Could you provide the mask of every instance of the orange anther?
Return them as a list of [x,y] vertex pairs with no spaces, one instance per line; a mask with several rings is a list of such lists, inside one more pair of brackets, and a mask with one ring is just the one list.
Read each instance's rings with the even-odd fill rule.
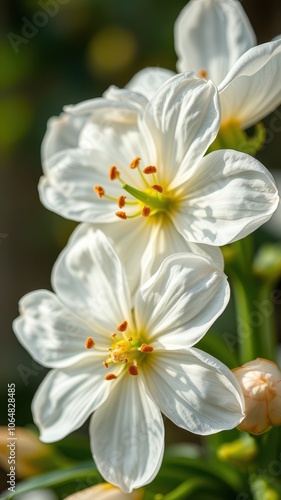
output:
[[120,195],[117,201],[118,206],[120,209],[124,207],[126,202],[125,199],[126,201],[126,196],[121,195],[121,197]]
[[106,368],[108,368],[109,365],[108,364],[105,360],[103,363],[103,366]]
[[144,343],[143,343],[140,348],[140,351],[144,353],[148,353],[153,351],[154,349],[153,347],[148,345]]
[[126,331],[128,325],[127,321],[124,321],[124,322],[120,324],[117,328],[117,331],[122,332]]
[[118,377],[114,374],[112,373],[108,373],[110,374],[105,375],[104,379],[107,380],[112,380],[117,378]]
[[162,186],[155,184],[151,186],[152,188],[153,189],[159,192],[160,193],[164,192],[163,191],[163,190]]
[[148,166],[144,168],[143,171],[144,174],[153,174],[157,172],[157,170],[155,166]]
[[89,337],[88,339],[87,337],[85,344],[87,349],[90,349],[94,347],[95,345],[95,343],[91,337]]
[[146,206],[143,207],[141,212],[142,216],[147,217],[149,216],[151,211],[150,207]]
[[136,365],[132,364],[133,365],[129,365],[128,369],[128,373],[131,375],[135,376],[138,375],[138,369]]
[[199,71],[199,77],[204,78],[202,79],[206,79],[207,75],[207,71],[203,69]]
[[104,196],[105,192],[102,186],[94,186],[94,189],[97,194],[100,197],[98,198],[102,198]]
[[127,218],[127,216],[125,212],[123,211],[122,211],[115,212],[115,215],[120,218],[124,220],[128,219]]
[[141,158],[139,157],[137,157],[131,162],[130,167],[132,169],[134,169],[138,167],[141,160]]
[[110,168],[109,175],[110,180],[114,180],[119,177],[120,173],[115,165]]

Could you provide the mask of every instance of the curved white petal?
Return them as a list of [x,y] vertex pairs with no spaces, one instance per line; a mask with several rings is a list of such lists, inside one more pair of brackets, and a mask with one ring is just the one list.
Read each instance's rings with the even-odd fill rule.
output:
[[52,442],[62,439],[83,424],[92,412],[102,404],[108,396],[112,386],[104,379],[105,369],[102,363],[104,359],[103,354],[95,356],[89,353],[87,358],[75,364],[70,367],[59,370],[54,370],[48,373],[36,393],[32,403],[32,408],[33,418],[40,431],[40,439],[45,442]]
[[123,267],[111,244],[101,231],[95,231],[91,229],[82,238],[71,239],[56,261],[52,274],[52,285],[61,301],[68,307],[87,319],[98,332],[104,332],[109,338],[118,326],[126,320],[130,324],[131,320],[131,298]]
[[85,116],[72,116],[62,112],[61,115],[57,117],[52,117],[47,124],[47,130],[42,143],[41,154],[42,155],[43,167],[46,160],[54,154],[60,151],[71,148],[76,148],[78,145],[78,139],[80,131],[85,121]]
[[175,76],[174,72],[163,68],[157,67],[149,67],[143,69],[134,75],[132,79],[128,83],[126,86],[129,89],[144,96],[149,100],[150,100],[161,86],[164,83],[171,77]]
[[105,403],[95,412],[90,425],[91,448],[95,462],[102,476],[109,482],[120,487],[125,492],[129,492],[152,481],[160,467],[164,449],[164,427],[161,414],[146,388],[140,376],[130,376],[126,374],[117,383]]
[[121,89],[113,85],[110,86],[103,94],[107,99],[135,106],[137,112],[141,112],[146,108],[147,102],[146,94],[141,92],[128,84],[126,87]]
[[[172,78],[162,85],[149,103],[144,114],[144,118],[139,125],[144,137],[151,136],[158,156],[154,160],[157,167],[157,176],[159,183],[171,189],[181,185],[191,174],[194,165],[198,162],[217,135],[220,123],[219,101],[217,91],[213,83],[196,77],[191,73],[185,73]],[[149,161],[153,163],[153,159]]]
[[82,319],[79,315],[80,311],[77,311],[78,315],[64,306],[57,298],[54,294],[46,290],[39,290],[25,295],[21,300],[19,304],[21,315],[14,321],[13,326],[15,334],[20,342],[36,361],[44,366],[52,368],[62,368],[70,365],[83,359],[88,353],[85,347],[85,342],[87,338],[93,336],[97,343],[104,343],[102,336],[94,329],[92,324],[87,322],[87,318]]
[[281,62],[281,40],[270,42],[253,48],[246,52],[235,64],[219,87],[219,92],[221,101],[222,121],[222,125],[231,120],[239,122],[244,129],[255,124],[268,115],[280,105],[281,101],[281,74],[280,70]]
[[67,218],[80,221],[89,221],[110,222],[116,220],[115,212],[118,210],[117,202],[109,200],[104,197],[100,199],[94,190],[94,186],[102,186],[108,195],[118,198],[122,190],[117,183],[110,181],[108,173],[113,161],[106,151],[96,151],[77,149],[71,150],[64,150],[49,158],[45,165],[47,176],[41,179],[38,188],[41,202],[48,208],[61,215]]
[[185,199],[178,211],[172,213],[173,222],[177,228],[188,240],[213,245],[221,246],[245,237],[259,227],[269,219],[278,206],[279,198],[275,183],[269,171],[257,160],[246,154],[231,150],[221,150],[210,153],[202,159],[193,176],[185,186]]
[[159,268],[164,259],[172,254],[186,252],[196,254],[209,259],[217,267],[224,268],[224,262],[221,250],[213,246],[194,243],[187,241],[177,230],[171,221],[166,216],[162,217],[159,215],[157,219],[157,224],[152,225],[149,237],[146,244],[145,250],[142,257],[141,264],[142,269],[141,278],[141,283],[143,283],[149,279]]
[[225,308],[229,300],[229,288],[225,274],[219,269],[214,267],[208,260],[196,255],[188,254],[177,254],[166,258],[157,273],[141,287],[136,296],[135,305],[135,311],[136,325],[139,331],[145,331],[149,342],[157,341],[157,343],[170,349],[175,349],[181,345],[185,347],[192,346],[201,339],[215,320]]
[[151,227],[148,225],[143,217],[138,220],[127,219],[126,221],[117,220],[116,222],[107,224],[80,224],[72,234],[70,240],[72,243],[87,234],[99,229],[103,231],[113,246],[116,253],[119,257],[126,271],[127,282],[131,292],[131,296],[135,295],[136,290],[139,286],[144,272],[143,269],[147,269],[147,263],[145,260],[146,250],[151,239]]
[[163,413],[177,425],[189,431],[197,434],[206,435],[236,427],[243,418],[244,406],[244,399],[239,385],[232,373],[225,365],[215,358],[197,349],[181,349],[177,351],[165,351],[160,349],[152,353],[149,363],[143,365],[144,374],[150,391]]
[[233,65],[243,53],[256,44],[256,39],[250,23],[240,3],[235,0],[191,0],[184,8],[176,20],[174,33],[175,35],[175,49],[179,58],[177,65],[179,71],[194,71],[198,76],[201,70],[207,71],[207,77],[213,80],[216,85],[220,83]]

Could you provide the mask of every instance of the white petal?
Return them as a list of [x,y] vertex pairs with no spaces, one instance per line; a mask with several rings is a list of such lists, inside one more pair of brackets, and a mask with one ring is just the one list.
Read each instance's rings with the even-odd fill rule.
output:
[[257,160],[246,154],[231,150],[220,150],[206,155],[201,161],[190,182],[185,184],[186,197],[179,210],[172,214],[173,221],[178,230],[189,240],[207,244],[220,246],[240,239],[248,235],[268,220],[277,208],[279,199],[275,183],[269,171]]
[[106,152],[75,149],[71,150],[65,150],[54,155],[46,163],[47,177],[41,179],[39,185],[39,192],[41,201],[46,207],[63,216],[73,220],[110,222],[116,219],[115,213],[118,207],[116,202],[110,201],[105,198],[100,199],[94,191],[94,186],[102,186],[109,195],[119,197],[119,186],[110,180],[108,175],[109,169],[112,164],[112,159],[108,156]]
[[39,428],[40,432],[40,439],[45,442],[52,442],[62,439],[70,433],[81,426],[93,411],[103,403],[108,396],[111,389],[110,384],[104,379],[105,369],[102,363],[104,356],[102,355],[94,356],[89,353],[88,358],[68,368],[61,370],[53,370],[47,375],[36,393],[32,403],[32,409],[34,421]]
[[108,94],[109,88],[105,93],[106,98],[96,98],[87,100],[77,104],[64,106],[64,111],[74,116],[89,115],[95,114],[99,120],[105,119],[107,120],[111,114],[114,120],[126,121],[131,123],[136,121],[136,117],[139,110],[139,103],[134,103],[133,100],[123,100]]
[[46,290],[39,290],[28,294],[22,298],[19,305],[21,314],[13,323],[13,328],[18,339],[36,361],[44,366],[55,368],[66,367],[84,358],[89,354],[85,347],[85,342],[88,337],[93,336],[98,343],[105,342],[93,328],[92,324],[87,322],[87,318],[83,319],[75,314],[63,305],[61,303],[54,294]]
[[58,117],[53,117],[48,121],[47,130],[42,143],[42,147],[41,151],[43,163],[51,156],[56,153],[65,149],[73,148],[77,148],[79,134],[85,120],[85,116],[79,117],[73,116],[63,113]]
[[212,82],[195,77],[191,72],[173,77],[164,83],[149,103],[144,114],[144,123],[139,122],[144,136],[151,134],[157,155],[155,159],[159,183],[172,188],[180,185],[191,175],[192,167],[203,155],[216,136],[220,125],[219,101],[217,91]]
[[209,245],[201,245],[187,241],[177,230],[171,221],[165,217],[161,218],[158,214],[157,226],[155,223],[151,228],[149,238],[147,238],[147,244],[141,260],[142,268],[141,279],[141,283],[143,283],[149,279],[159,268],[164,259],[172,254],[186,252],[188,252],[200,255],[211,260],[214,265],[223,269],[224,263],[222,253],[219,248],[213,247]]
[[197,434],[206,435],[233,428],[239,424],[243,417],[244,407],[244,400],[240,387],[232,373],[223,363],[209,355],[197,349],[180,350],[171,352],[162,350],[154,351],[150,362],[143,365],[147,384],[162,412],[178,426]]
[[142,286],[136,296],[135,315],[137,328],[146,332],[149,341],[157,340],[162,345],[174,349],[181,345],[188,347],[199,341],[227,305],[229,298],[229,288],[226,277],[220,269],[214,267],[208,260],[196,255],[188,254],[176,254],[165,259],[158,272],[147,282]]
[[219,87],[222,111],[222,124],[232,120],[240,122],[242,127],[245,128],[252,126],[268,115],[280,105],[281,101],[281,74],[280,70],[281,62],[281,40],[274,42],[270,42],[253,48],[244,54],[233,67],[225,79]]
[[82,238],[71,239],[56,261],[52,274],[52,281],[53,287],[62,302],[92,323],[94,328],[98,331],[110,336],[125,319],[130,325],[131,317],[131,298],[123,267],[118,257],[110,243],[103,233],[91,229]]
[[[126,87],[121,89],[113,85],[108,88],[103,95],[110,100],[116,101],[134,106],[137,112],[142,112],[147,104],[147,99],[144,93],[139,93],[139,91],[128,84]],[[167,70],[162,70],[165,71]]]
[[164,427],[160,412],[146,389],[140,376],[130,376],[125,374],[112,391],[109,397],[93,416],[90,426],[91,446],[94,460],[102,476],[109,482],[120,487],[125,492],[129,492],[152,481],[160,468],[164,447]]
[[144,96],[149,100],[153,97],[156,92],[161,86],[164,83],[171,77],[175,76],[174,72],[166,69],[157,67],[153,68],[145,68],[138,72],[133,77],[126,86],[127,88]]
[[139,221],[127,219],[126,221],[117,220],[116,222],[107,224],[80,224],[76,229],[71,236],[71,240],[72,244],[89,232],[90,234],[95,230],[100,229],[108,237],[121,261],[125,268],[127,281],[131,292],[131,296],[135,295],[136,290],[139,286],[142,274],[142,270],[147,264],[144,260],[146,253],[146,249],[148,242],[151,238],[150,233],[150,226],[146,224],[145,218],[139,218]]
[[233,0],[191,0],[184,8],[177,19],[175,25],[175,48],[179,58],[177,65],[179,71],[193,71],[198,75],[202,69],[207,72],[207,77],[213,80],[215,84],[219,84],[223,79],[233,65],[243,53],[256,44],[256,39],[250,23],[239,1]]

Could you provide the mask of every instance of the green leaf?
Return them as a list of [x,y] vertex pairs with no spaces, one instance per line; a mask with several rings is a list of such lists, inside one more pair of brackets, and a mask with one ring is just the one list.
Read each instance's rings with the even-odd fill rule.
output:
[[75,482],[78,480],[87,480],[87,485],[95,484],[101,481],[101,477],[97,470],[93,461],[87,462],[75,467],[74,468],[51,472],[17,483],[16,492],[12,493],[5,492],[5,496],[0,498],[4,500],[11,500],[18,497],[18,496],[29,492],[38,489],[54,488],[70,482]]

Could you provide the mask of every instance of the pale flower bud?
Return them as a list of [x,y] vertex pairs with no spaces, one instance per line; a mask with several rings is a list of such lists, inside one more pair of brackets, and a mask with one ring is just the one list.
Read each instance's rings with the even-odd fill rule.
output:
[[246,363],[241,367],[232,370],[237,380],[241,386],[245,401],[245,412],[246,416],[238,427],[239,430],[246,431],[256,435],[264,433],[272,427],[281,425],[281,372],[276,363],[262,358],[257,358],[256,360]]
[[124,493],[117,487],[107,483],[101,483],[68,496],[65,500],[119,500],[141,500],[143,497],[143,490],[140,489],[132,491],[131,493]]

